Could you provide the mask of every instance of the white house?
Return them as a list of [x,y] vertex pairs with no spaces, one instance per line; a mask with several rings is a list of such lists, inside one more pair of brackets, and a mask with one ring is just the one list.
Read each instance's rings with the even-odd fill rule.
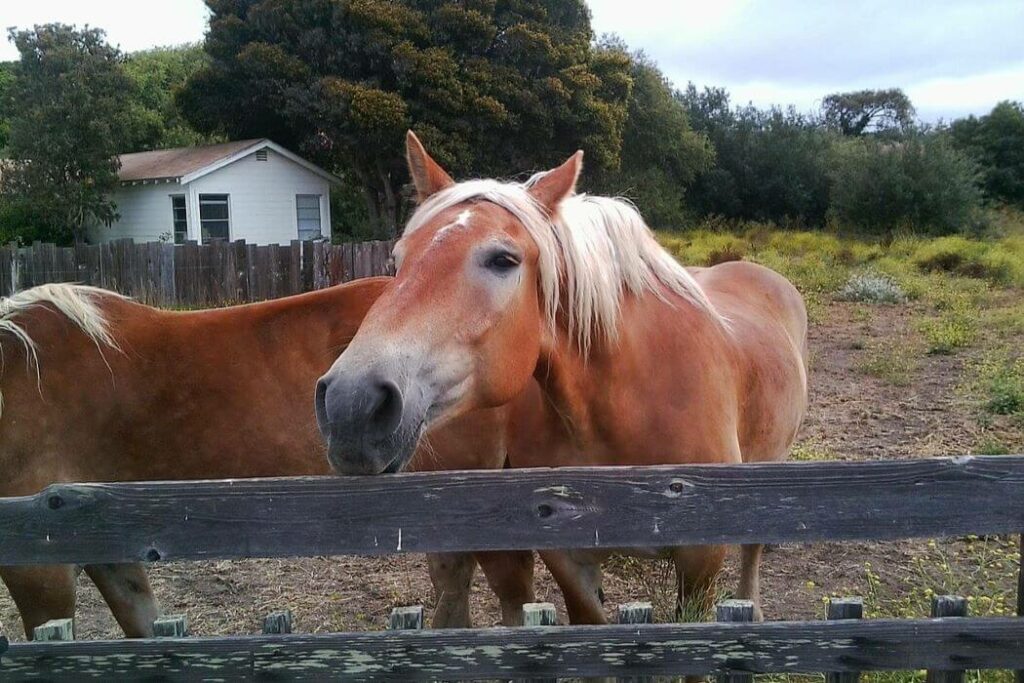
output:
[[114,197],[121,218],[109,227],[99,226],[89,232],[93,242],[129,238],[139,242],[171,240],[177,243],[193,240],[205,243],[213,239],[244,240],[254,244],[288,243],[292,240],[330,238],[330,188],[340,180],[321,168],[267,139],[231,142],[201,147],[169,149],[121,155],[119,176],[121,184]]

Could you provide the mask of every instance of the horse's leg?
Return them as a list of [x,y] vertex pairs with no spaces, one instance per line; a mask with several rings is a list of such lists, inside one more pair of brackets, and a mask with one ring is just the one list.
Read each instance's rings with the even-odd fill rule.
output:
[[541,551],[540,555],[562,591],[571,624],[607,624],[607,618],[604,612],[601,586],[602,572],[599,557],[586,553],[567,551]]
[[507,626],[521,626],[523,622],[522,607],[525,603],[534,602],[535,598],[533,581],[534,573],[534,557],[532,551],[504,551],[502,552],[482,552],[475,555],[488,581],[489,585],[500,601],[502,614],[502,625]]
[[74,618],[76,595],[75,587],[76,569],[71,565],[33,565],[35,566],[0,567],[0,577],[6,585],[21,616],[27,639],[32,640],[34,628],[52,619]]
[[159,616],[159,607],[150,585],[144,567],[138,563],[129,564],[94,564],[85,566],[85,571],[98,589],[127,637],[132,638],[153,637],[153,621]]
[[738,598],[750,600],[754,603],[754,621],[763,621],[763,616],[761,605],[759,579],[759,571],[763,547],[763,544],[746,544],[741,547],[741,575],[737,594]]
[[432,626],[436,628],[467,628],[471,626],[469,607],[469,592],[476,566],[476,561],[471,553],[436,553],[427,555],[429,573],[437,599]]
[[722,568],[727,550],[727,546],[717,545],[701,545],[699,546],[684,546],[673,548],[672,555],[681,591],[677,605],[677,617],[681,615],[680,611],[684,605],[696,609],[702,618],[709,613],[715,602],[716,580]]

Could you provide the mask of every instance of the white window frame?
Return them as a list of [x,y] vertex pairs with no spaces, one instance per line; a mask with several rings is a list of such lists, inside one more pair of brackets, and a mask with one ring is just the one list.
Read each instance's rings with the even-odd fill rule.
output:
[[297,239],[304,240],[301,233],[299,225],[299,197],[314,198],[316,201],[316,207],[318,212],[319,228],[319,235],[304,241],[314,241],[320,239],[324,239],[324,224],[323,195],[315,193],[303,193],[299,192],[294,195],[294,202],[293,202],[295,221],[295,227]]
[[[189,239],[189,223],[188,218],[189,214],[188,205],[189,205],[187,193],[175,193],[168,195],[171,201],[172,221],[172,227],[171,232],[173,244],[182,244]],[[181,242],[178,241],[177,218],[175,214],[176,208],[174,204],[176,199],[180,199],[182,203],[182,208],[184,211],[184,227],[183,238]]]
[[[232,214],[231,197],[230,193],[220,192],[201,192],[197,194],[198,216],[198,226],[197,235],[201,244],[206,244],[210,242],[204,240],[203,229],[202,207],[204,203],[203,197],[216,196],[224,196],[224,205],[227,207],[227,219],[205,219],[209,221],[226,221],[228,230],[227,241],[232,241],[233,237]],[[219,201],[213,202],[207,200],[207,203],[219,203]]]

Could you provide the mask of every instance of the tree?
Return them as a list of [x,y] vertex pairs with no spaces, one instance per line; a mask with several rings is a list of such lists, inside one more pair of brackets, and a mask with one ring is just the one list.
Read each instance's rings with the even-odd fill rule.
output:
[[106,43],[104,31],[94,29],[77,30],[67,25],[51,24],[20,31],[11,29],[9,34],[21,54],[6,99],[10,128],[8,153],[12,160],[2,176],[4,203],[20,207],[20,215],[29,215],[43,237],[60,242],[83,239],[87,226],[94,223],[110,224],[116,217],[116,207],[108,196],[117,187],[119,162],[115,156],[122,144],[132,85],[124,70],[122,53]]
[[590,167],[617,167],[630,85],[628,58],[593,50],[589,15],[583,0],[414,0],[399,3],[382,0],[207,0],[212,17],[205,45],[211,63],[189,81],[178,102],[196,129],[239,137],[268,136],[337,172],[363,195],[370,221],[390,234],[396,231],[404,206],[401,191],[407,180],[401,146],[405,130],[412,127],[440,162],[456,174],[499,175],[514,169],[547,169],[579,147],[585,149]]
[[950,127],[950,132],[954,145],[971,156],[980,166],[985,194],[991,199],[1012,203],[1024,207],[1024,108],[1020,102],[1003,101],[997,104],[989,114],[979,117],[972,116],[954,121]]
[[899,88],[885,90],[866,90],[828,95],[822,100],[821,112],[826,125],[846,136],[859,136],[870,130],[876,132],[906,129],[914,123],[915,111],[908,97]]
[[14,62],[0,62],[0,159],[5,156],[4,151],[8,144],[10,132],[9,117],[5,104],[9,90],[14,79]]
[[689,204],[700,215],[716,214],[728,218],[819,225],[824,222],[828,204],[828,181],[826,173],[830,135],[814,121],[790,108],[761,110],[751,106],[731,109],[728,94],[724,89],[708,88],[700,92],[691,84],[679,97],[685,106],[695,130],[708,136],[715,150],[715,166],[697,179],[690,191]]
[[[629,99],[619,168],[596,173],[595,186],[604,193],[628,196],[638,206],[648,223],[658,227],[678,227],[686,220],[685,201],[687,189],[698,175],[706,171],[713,162],[713,151],[707,137],[692,131],[685,107],[674,95],[673,88],[654,62],[641,51],[631,55],[630,73],[633,85]],[[608,40],[600,46],[600,50],[625,52],[625,46],[616,40]]]
[[902,140],[894,141],[873,138],[845,139],[834,147],[829,175],[831,179],[830,214],[837,223],[867,232],[890,235],[899,230],[906,229],[942,234],[968,231],[973,228],[980,202],[976,165],[965,155],[953,148],[946,136],[926,131],[910,131]]
[[187,80],[207,65],[208,57],[199,44],[186,44],[181,46],[159,47],[127,55],[125,66],[126,72],[134,84],[124,151],[129,152],[207,144],[219,141],[215,136],[204,135],[194,130],[183,117],[175,102],[176,93],[183,88]]

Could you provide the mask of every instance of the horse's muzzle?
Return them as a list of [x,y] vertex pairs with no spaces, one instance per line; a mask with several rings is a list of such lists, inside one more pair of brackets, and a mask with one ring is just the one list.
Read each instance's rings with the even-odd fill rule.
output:
[[341,373],[328,372],[317,381],[315,393],[315,408],[318,427],[327,444],[329,463],[339,474],[377,474],[399,470],[408,458],[406,451],[412,450],[401,433],[405,404],[402,390],[392,381],[370,375],[355,378]]

